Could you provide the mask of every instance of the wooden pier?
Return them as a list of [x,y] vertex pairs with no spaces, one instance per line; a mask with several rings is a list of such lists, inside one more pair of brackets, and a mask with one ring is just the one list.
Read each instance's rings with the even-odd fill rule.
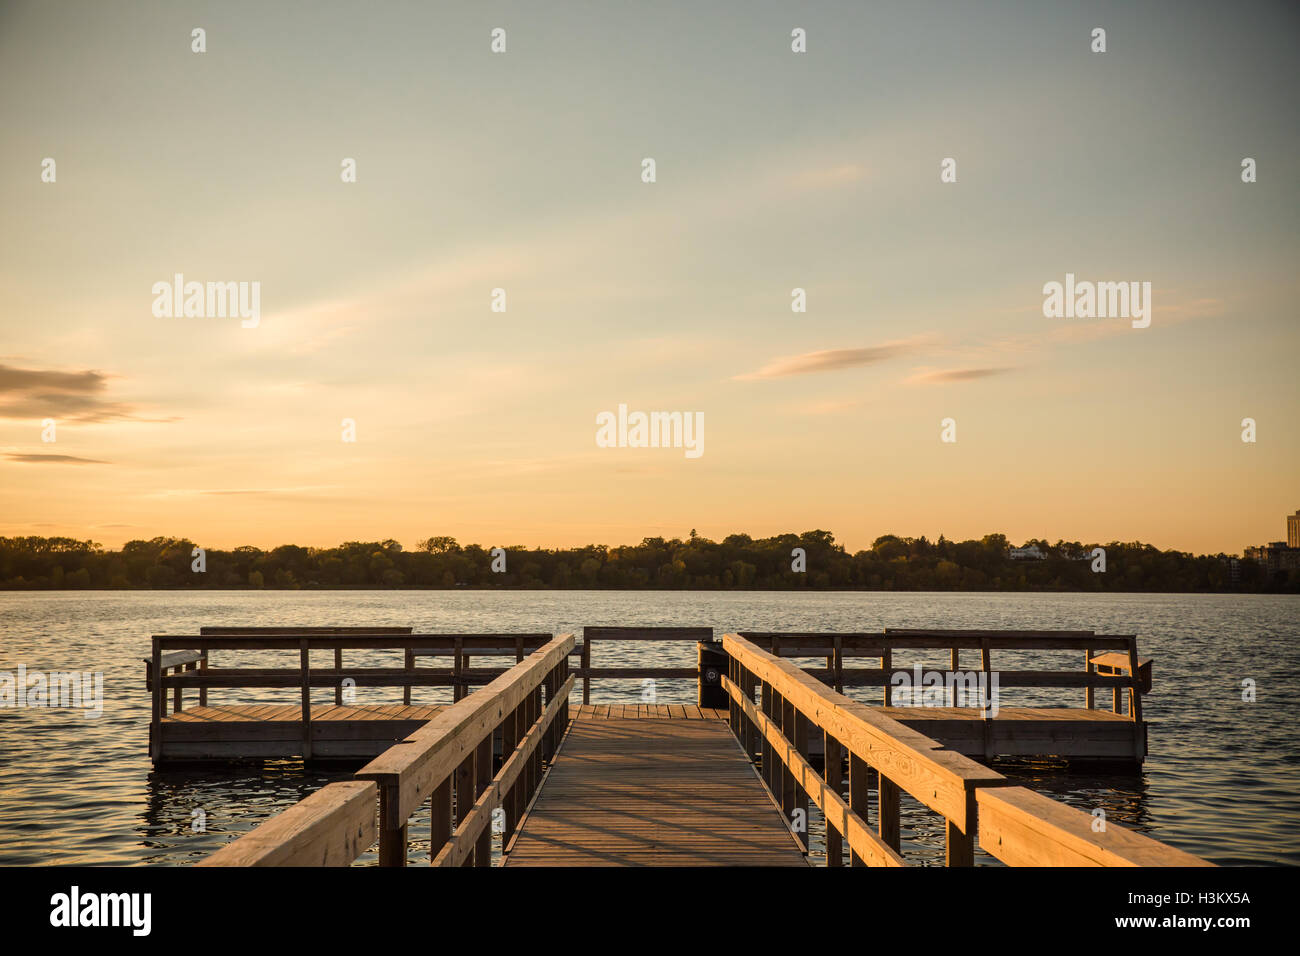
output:
[[[409,864],[408,821],[425,805],[431,810],[429,863],[438,866],[755,865],[803,865],[810,862],[809,813],[819,812],[825,829],[824,865],[903,865],[900,800],[904,792],[944,822],[948,866],[972,866],[977,847],[1008,865],[1133,866],[1204,866],[1204,860],[1113,824],[1098,831],[1091,815],[1016,785],[993,769],[922,731],[926,718],[895,719],[889,694],[894,650],[946,642],[955,672],[961,649],[978,647],[985,672],[993,650],[1084,650],[1084,671],[1032,671],[1015,686],[1084,688],[1087,698],[1082,717],[1047,714],[1042,722],[1071,721],[1085,728],[1123,724],[1129,761],[1146,754],[1140,699],[1150,680],[1150,664],[1138,659],[1135,640],[1076,632],[1025,633],[936,631],[854,635],[729,635],[700,649],[697,704],[569,704],[577,677],[594,678],[589,641],[580,646],[570,634],[549,639],[475,691],[465,695],[357,771],[353,781],[331,784],[209,857],[203,865],[347,865],[376,843],[381,866]],[[885,687],[885,707],[874,707],[846,697],[833,684]],[[1093,691],[1100,686],[1114,690],[1112,712],[1094,711]],[[843,668],[846,656],[877,656],[879,668]],[[826,657],[827,668],[804,670],[789,657]],[[983,724],[1033,724],[1033,717],[975,718]],[[657,639],[651,628],[600,639]],[[611,676],[636,677],[635,669],[617,668]],[[1050,738],[1076,748],[1078,736]],[[412,649],[432,637],[410,635]],[[941,716],[933,724],[973,718]],[[1128,714],[1115,713],[1127,694]],[[1022,748],[1027,737],[1006,738]]]

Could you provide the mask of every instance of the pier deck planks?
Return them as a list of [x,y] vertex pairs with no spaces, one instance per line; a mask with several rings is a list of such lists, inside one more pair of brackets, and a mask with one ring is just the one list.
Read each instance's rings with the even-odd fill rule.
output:
[[[243,705],[195,706],[164,716],[161,726],[163,761],[215,761],[295,757],[303,754],[302,706],[298,704],[251,704]],[[446,708],[439,705],[405,705],[396,703],[361,705],[316,704],[311,706],[311,737],[313,758],[336,759],[373,758],[415,731]]]
[[573,719],[585,720],[592,719],[677,719],[700,720],[727,720],[727,709],[704,708],[694,705],[672,704],[583,704],[571,706]]
[[[256,722],[278,721],[299,722],[303,713],[300,705],[253,704],[248,705],[196,706],[165,716],[164,724],[199,722]],[[379,705],[331,705],[313,705],[311,713],[312,722],[327,721],[400,721],[417,720],[425,723],[445,708],[439,705],[430,706],[393,704]]]
[[[671,716],[672,705],[626,705],[646,712],[646,717],[628,718],[605,716],[575,720],[533,807],[525,818],[504,863],[513,866],[803,866],[806,858],[723,720]],[[607,705],[590,705],[595,712]]]

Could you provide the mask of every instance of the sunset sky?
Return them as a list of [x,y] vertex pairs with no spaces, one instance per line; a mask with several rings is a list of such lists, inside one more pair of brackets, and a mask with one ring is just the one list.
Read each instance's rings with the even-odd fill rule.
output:
[[[1150,542],[1161,547],[1214,553],[1285,538],[1285,514],[1300,508],[1300,269],[1296,54],[1300,7],[1290,3],[931,4],[631,3],[0,3],[0,535],[70,535],[116,546],[132,538],[183,535],[212,547],[451,536],[492,546],[638,542],[643,536],[830,530],[853,551],[883,533]],[[1150,281],[1153,320],[1044,318],[1042,286],[1069,273],[1094,281]],[[704,451],[596,447],[596,415],[618,407],[704,413]],[[154,282],[260,281],[262,319],[154,317]],[[489,52],[492,28],[507,30],[507,53]],[[944,157],[957,159],[957,183],[939,182]],[[1107,52],[1090,52],[1092,28],[1107,29]],[[790,52],[793,28],[806,29],[808,53]],[[792,288],[807,289],[807,313],[791,312]],[[191,53],[192,28],[206,29],[207,53]],[[1257,160],[1258,182],[1242,183],[1242,158]],[[340,181],[343,158],[356,158],[357,183]],[[656,159],[657,183],[641,182],[642,158]],[[940,442],[940,420],[952,417],[958,441]],[[42,442],[42,419],[57,420],[57,442]],[[1258,442],[1240,440],[1245,417],[1257,421]],[[341,441],[342,419],[356,420],[357,442]],[[496,287],[507,291],[507,312],[489,310]],[[56,160],[57,182],[41,182],[44,158]]]

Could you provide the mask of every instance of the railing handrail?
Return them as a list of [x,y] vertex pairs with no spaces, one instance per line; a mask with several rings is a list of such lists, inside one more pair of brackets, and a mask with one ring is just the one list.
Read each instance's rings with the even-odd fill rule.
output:
[[650,641],[683,640],[692,641],[713,640],[714,630],[711,626],[616,626],[588,625],[583,628],[584,639],[611,640],[635,640]]
[[987,645],[990,649],[1033,651],[1105,649],[1124,650],[1134,635],[1100,634],[1084,631],[999,631],[960,629],[943,630],[886,628],[879,632],[823,632],[801,631],[780,632],[740,631],[738,635],[759,645],[775,638],[785,645],[817,640],[819,647],[827,646],[837,638],[848,648],[863,642],[872,642],[870,646],[894,650],[917,649],[959,649],[978,650]]
[[[976,837],[985,851],[1011,865],[1116,865],[1205,866],[1211,863],[1115,824],[1096,830],[1093,816],[1019,786],[972,760],[943,749],[939,743],[829,688],[809,673],[738,635],[726,635],[722,640],[739,683],[729,678],[723,683],[733,700],[732,725],[748,753],[754,750],[752,732],[738,720],[738,711],[764,734],[763,759],[769,782],[781,780],[783,810],[789,807],[788,791],[790,776],[826,812],[828,861],[840,854],[840,833],[848,840],[855,857],[877,864],[898,865],[897,796],[886,797],[886,779],[948,819],[948,862],[971,865]],[[811,769],[802,750],[751,700],[757,680],[763,683],[765,707],[771,695],[779,707],[792,706],[826,736],[826,766],[834,785]],[[881,839],[864,830],[866,802],[852,793],[849,805],[838,796],[840,748],[879,771],[881,782]],[[1134,637],[1125,637],[1126,661],[1139,664]],[[806,739],[808,728],[795,723],[795,730]],[[767,770],[770,757],[778,768]],[[1140,706],[1133,719],[1140,721]]]
[[[490,864],[490,812],[501,805],[508,808],[505,834],[518,823],[519,816],[541,779],[541,760],[553,756],[567,719],[567,699],[575,678],[567,672],[567,659],[575,644],[572,634],[554,638],[477,692],[462,699],[359,770],[351,782],[331,784],[290,807],[203,861],[208,866],[348,864],[378,840],[380,865],[405,865],[407,820],[423,802],[432,798],[433,831],[431,845],[435,865]],[[502,735],[502,768],[493,775],[493,741],[498,729]],[[453,804],[458,822],[452,826]]]
[[[448,707],[402,742],[395,744],[356,773],[357,779],[370,779],[382,784],[413,780],[437,766],[434,761],[454,750],[460,737],[475,728],[480,720],[488,716],[500,716],[540,684],[546,672],[568,654],[575,642],[572,634],[558,636],[521,662],[503,671],[499,677],[473,694]],[[481,735],[472,741],[477,745]]]
[[575,675],[582,677],[582,704],[590,704],[591,678],[628,679],[662,679],[666,680],[699,678],[703,666],[694,668],[634,666],[613,668],[592,667],[592,645],[597,641],[649,641],[676,641],[713,642],[715,630],[710,626],[614,626],[588,625],[583,627],[583,642],[579,645],[580,661]]
[[164,634],[151,636],[163,648],[258,649],[299,649],[305,640],[309,649],[357,648],[377,648],[381,649],[420,648],[453,644],[457,640],[488,647],[508,647],[522,637],[526,647],[540,646],[553,638],[553,634],[541,632],[414,633],[408,630],[398,633],[380,633],[368,630],[349,633],[315,633],[303,630],[272,634],[244,633],[187,635],[183,634]]
[[1011,866],[1214,866],[1210,862],[1139,833],[1113,824],[1097,827],[1095,816],[1023,787],[1018,786],[977,792],[979,815],[979,845],[987,853]]
[[[977,787],[1009,785],[1006,777],[961,754],[943,749],[940,743],[835,691],[792,663],[779,658],[734,633],[723,636],[723,649],[728,655],[859,760],[878,771],[881,776],[939,814],[958,828],[966,840],[973,841],[975,816],[974,792]],[[727,684],[735,700],[736,684],[728,679]]]
[[[996,671],[1001,688],[1084,688],[1086,709],[1093,709],[1096,688],[1111,688],[1113,713],[1122,714],[1122,692],[1128,690],[1129,718],[1136,724],[1141,721],[1141,695],[1151,692],[1151,660],[1138,660],[1135,635],[1100,634],[1078,630],[895,629],[886,627],[882,632],[741,632],[739,636],[781,658],[826,657],[826,668],[807,668],[808,672],[841,691],[845,686],[884,687],[884,706],[891,706],[893,678],[916,668],[892,665],[894,651],[948,649],[949,666],[936,671],[943,679],[972,672],[959,666],[960,650],[980,651],[979,671]],[[1017,669],[993,668],[990,654],[994,651],[1084,651],[1084,667],[1080,670],[1037,670],[1021,665]],[[844,658],[878,658],[881,667],[844,667]],[[1116,657],[1129,662],[1123,666],[1112,662]],[[949,692],[956,707],[955,688]]]
[[374,843],[377,832],[376,803],[377,787],[371,781],[341,781],[330,784],[283,811],[196,864],[200,866],[347,866]]
[[412,632],[412,627],[408,625],[375,626],[371,625],[335,625],[319,626],[281,625],[277,626],[213,625],[200,626],[200,635],[235,635],[252,634],[257,635],[302,634],[403,634]]
[[[567,712],[567,698],[575,678],[567,673],[567,660],[576,643],[572,634],[558,636],[485,686],[447,708],[400,743],[395,744],[356,773],[355,778],[374,781],[379,787],[381,865],[405,865],[407,821],[425,800],[433,798],[435,820],[432,850],[436,858],[450,841],[459,861],[477,848],[476,859],[484,854],[488,808],[507,804],[506,829],[514,827],[523,808],[518,799],[521,781],[525,798],[529,798],[540,780],[541,758],[552,755],[558,743],[556,717]],[[501,729],[503,766],[495,776],[491,773],[492,743],[496,730]],[[450,825],[453,777],[456,791],[461,794],[461,826],[454,833]],[[451,860],[451,850],[440,862]],[[548,699],[541,701],[543,685]]]

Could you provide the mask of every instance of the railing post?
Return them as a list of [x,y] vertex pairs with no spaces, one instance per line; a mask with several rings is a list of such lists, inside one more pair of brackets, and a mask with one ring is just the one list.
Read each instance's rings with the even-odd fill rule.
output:
[[729,667],[729,659],[718,642],[711,641],[699,641],[697,645],[697,706],[721,709],[731,700],[722,685],[721,676]]
[[583,682],[583,705],[590,704],[590,680],[591,658],[591,640],[588,632],[588,628],[584,627],[583,636],[583,645],[580,660],[580,665],[584,671]]
[[[1094,654],[1092,647],[1085,650],[1085,663],[1086,673],[1090,676],[1096,672],[1092,661]],[[1086,687],[1085,694],[1085,707],[1089,710],[1094,709],[1094,687],[1090,684]]]
[[[205,647],[201,652],[199,667],[200,672],[206,672],[208,669],[208,649]],[[205,683],[201,683],[199,690],[199,705],[203,707],[207,706],[207,687]]]
[[950,867],[966,867],[974,865],[974,850],[977,831],[977,813],[976,792],[970,789],[966,794],[964,830],[952,819],[946,819],[946,865]]
[[162,748],[162,729],[163,713],[165,706],[163,694],[162,679],[161,652],[159,641],[157,637],[152,637],[152,680],[153,690],[151,723],[150,728],[151,758],[155,761],[160,760]]
[[[775,762],[772,745],[765,735],[759,735],[762,757],[762,773],[764,781],[771,793],[776,794]],[[768,681],[764,680],[761,691],[761,708],[764,715],[770,720],[774,719],[774,712],[775,704],[772,686]]]
[[[451,832],[464,821],[474,806],[475,801],[478,747],[469,752],[458,767],[455,775],[454,796],[455,806]],[[461,865],[466,866],[474,866],[474,855],[471,851]],[[436,858],[438,850],[431,845],[431,860]]]
[[[452,801],[453,785],[452,776],[449,776],[434,788],[431,799],[431,826],[430,859],[435,858],[448,841],[452,832]],[[458,774],[459,770],[453,774]]]
[[[806,761],[809,756],[809,721],[802,711],[792,705],[793,717],[793,735],[790,739],[796,750]],[[809,799],[806,791],[797,783],[792,772],[790,779],[794,789],[794,809],[801,812],[802,830],[796,831],[805,854],[809,849],[808,819]]]
[[[950,671],[954,672],[960,670],[960,652],[958,647],[954,646],[950,649]],[[949,707],[958,707],[956,699],[957,690],[956,687],[956,680],[950,682],[950,700]]]
[[[475,762],[475,783],[474,792],[476,801],[491,784],[494,774],[493,757],[495,731],[491,731],[478,745]],[[491,866],[491,851],[492,829],[490,824],[485,827],[476,844],[474,855],[474,866],[479,867]]]
[[[728,695],[727,699],[728,713],[728,723],[733,736],[740,740],[739,704]],[[727,662],[728,679],[738,686],[738,668],[734,659],[728,657]],[[701,695],[704,688],[700,687]]]
[[465,696],[464,677],[464,665],[463,660],[464,648],[463,639],[458,637],[454,641],[453,658],[453,702],[459,701]]
[[311,699],[309,671],[310,667],[309,650],[309,641],[304,637],[300,642],[300,662],[303,754],[304,760],[310,760],[312,756]]
[[[343,677],[337,676],[335,686],[335,705],[340,707],[343,703],[342,681]],[[334,670],[341,672],[342,668],[342,656],[343,652],[341,646],[336,646],[334,650]]]
[[[869,768],[865,760],[850,751],[849,756],[849,776],[850,790],[849,803],[851,811],[862,819],[864,823],[868,821],[869,793]],[[865,861],[855,852],[851,852],[851,865],[856,866],[865,866]]]
[[[414,648],[406,647],[404,657],[404,670],[413,675],[415,668],[415,661]],[[403,704],[407,706],[411,705],[411,697],[412,685],[406,682],[403,689]]]
[[[183,687],[178,683],[173,690],[173,713],[180,712],[183,708]],[[172,670],[173,676],[180,676],[184,669],[183,665],[177,665]]]
[[[558,750],[559,742],[564,733],[564,728],[567,728],[569,716],[569,695],[566,694],[561,703],[561,710],[556,719],[561,725],[556,736],[556,746]],[[570,658],[566,654],[557,665],[557,687],[563,685],[569,676]]]
[[[534,748],[527,760],[527,784],[521,809],[521,814],[527,807],[535,793],[540,776],[540,756],[539,749]],[[525,715],[521,732],[521,737],[527,734],[540,715],[540,686],[529,693],[526,698]]]
[[[786,823],[790,824],[795,803],[796,785],[793,773],[790,769],[788,763],[783,762],[781,776],[781,804]],[[787,740],[794,741],[795,707],[783,697],[779,697],[780,711],[780,728],[783,735]]]
[[883,707],[890,707],[892,704],[892,658],[891,649],[887,646],[882,649],[881,664],[885,680],[883,691]]
[[981,668],[983,675],[986,700],[981,702],[985,705],[981,713],[982,721],[981,725],[985,760],[990,761],[994,758],[993,731],[993,722],[990,709],[992,688],[991,673],[991,653],[990,642],[988,638],[982,638],[980,643],[981,655]]
[[878,831],[881,839],[897,852],[900,851],[901,842],[900,827],[900,791],[897,785],[888,779],[883,772],[878,772]]
[[[503,797],[504,819],[504,828],[502,834],[502,845],[504,849],[518,821],[518,801],[519,781],[518,778]],[[518,745],[520,734],[518,729],[519,715],[519,708],[517,707],[506,714],[502,726],[502,762],[509,760]]]
[[407,824],[405,820],[398,821],[399,786],[394,785],[381,786],[379,803],[380,815],[378,862],[380,866],[393,867],[405,867],[407,860]]
[[[540,747],[541,756],[543,763],[549,764],[553,756],[555,723],[553,721],[542,735]],[[545,698],[542,703],[543,709],[550,707],[553,703],[556,691],[555,675],[557,670],[553,668],[547,672],[543,680],[542,686],[545,690]]]
[[[744,742],[748,758],[752,761],[757,760],[759,756],[758,750],[759,744],[758,730],[756,725],[742,710],[742,717],[745,735]],[[741,678],[741,689],[749,702],[753,704],[756,681],[755,675],[742,664],[737,663]]]
[[1130,682],[1129,711],[1134,728],[1134,759],[1140,762],[1145,756],[1145,734],[1142,718],[1141,686],[1140,677],[1140,662],[1138,657],[1136,636],[1129,636],[1128,641],[1129,673]]
[[[842,755],[840,744],[830,733],[823,732],[823,776],[829,788],[836,794],[840,794],[843,782]],[[842,841],[840,832],[827,820],[825,827],[826,851],[826,864],[829,868],[842,866]]]

